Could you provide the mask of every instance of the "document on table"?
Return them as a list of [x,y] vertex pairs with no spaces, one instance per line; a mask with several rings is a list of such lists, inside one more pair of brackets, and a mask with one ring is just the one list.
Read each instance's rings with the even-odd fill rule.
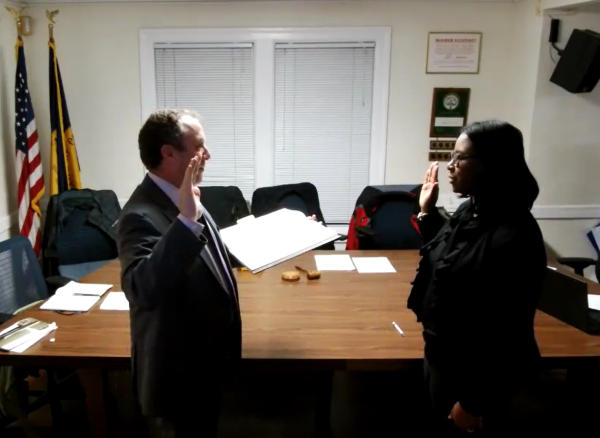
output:
[[359,273],[395,273],[396,271],[392,265],[387,257],[354,257],[353,261],[356,268]]
[[84,312],[89,311],[112,286],[108,284],[85,284],[72,281],[66,285],[58,289],[55,294],[42,305],[39,309],[46,310],[64,311],[77,312]]
[[317,270],[322,271],[351,271],[355,270],[355,267],[350,256],[348,255],[316,255],[315,259]]
[[125,296],[124,292],[110,292],[101,304],[100,307],[101,310],[112,310],[129,311],[129,303]]
[[80,283],[72,281],[64,286],[57,289],[55,295],[61,294],[76,295],[81,295],[96,296],[100,297],[110,289],[113,285],[105,284],[92,284]]
[[84,312],[88,311],[100,300],[101,296],[79,295],[63,294],[56,294],[46,301],[40,308],[42,310],[68,311],[73,312]]
[[256,218],[250,216],[238,221],[237,225],[221,230],[221,235],[230,252],[245,266],[253,273],[259,272],[337,239],[339,235],[333,230],[319,223],[309,219],[301,212],[287,209],[281,209],[273,213]]
[[588,307],[591,309],[600,311],[600,295],[588,294]]

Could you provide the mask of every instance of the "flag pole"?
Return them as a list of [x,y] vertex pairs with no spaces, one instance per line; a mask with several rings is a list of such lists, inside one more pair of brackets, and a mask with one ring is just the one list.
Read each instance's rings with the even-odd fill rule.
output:
[[54,17],[59,14],[59,10],[56,10],[51,12],[47,10],[46,11],[46,16],[48,20],[49,38],[49,42],[54,42],[53,34],[54,24],[56,24],[54,20]]
[[6,10],[8,10],[13,16],[14,17],[17,29],[18,38],[20,39],[22,38],[21,19],[21,15],[25,7],[23,7],[18,11],[8,6],[5,6]]

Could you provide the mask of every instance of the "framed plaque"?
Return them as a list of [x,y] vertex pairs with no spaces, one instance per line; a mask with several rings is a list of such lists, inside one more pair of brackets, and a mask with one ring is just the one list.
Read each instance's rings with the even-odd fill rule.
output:
[[467,124],[470,93],[470,88],[435,88],[433,95],[432,111],[430,127],[430,136],[435,138],[440,137],[454,138],[458,137],[461,129]]
[[480,60],[482,32],[467,32],[463,33],[449,32],[430,32],[428,38],[428,44],[426,73],[469,74],[478,74],[480,67]]

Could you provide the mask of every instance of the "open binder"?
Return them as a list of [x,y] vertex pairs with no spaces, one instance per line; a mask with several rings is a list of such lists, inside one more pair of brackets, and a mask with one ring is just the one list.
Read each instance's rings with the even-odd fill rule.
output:
[[236,225],[221,230],[221,235],[230,252],[252,273],[257,273],[339,238],[339,234],[317,222],[309,219],[301,212],[287,209],[282,209],[272,213],[256,218],[252,216],[248,216],[238,221]]

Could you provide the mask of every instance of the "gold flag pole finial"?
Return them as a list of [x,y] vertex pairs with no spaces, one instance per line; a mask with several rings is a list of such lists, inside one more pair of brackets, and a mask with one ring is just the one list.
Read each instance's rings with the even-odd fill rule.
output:
[[5,6],[6,10],[8,10],[13,16],[15,20],[17,28],[18,37],[20,38],[22,37],[21,20],[21,15],[23,11],[26,7],[24,6],[18,11],[8,6]]
[[59,14],[59,10],[56,10],[51,12],[47,10],[46,11],[46,16],[48,20],[49,36],[50,41],[54,43],[53,32],[54,24],[56,24],[54,20],[54,17]]

